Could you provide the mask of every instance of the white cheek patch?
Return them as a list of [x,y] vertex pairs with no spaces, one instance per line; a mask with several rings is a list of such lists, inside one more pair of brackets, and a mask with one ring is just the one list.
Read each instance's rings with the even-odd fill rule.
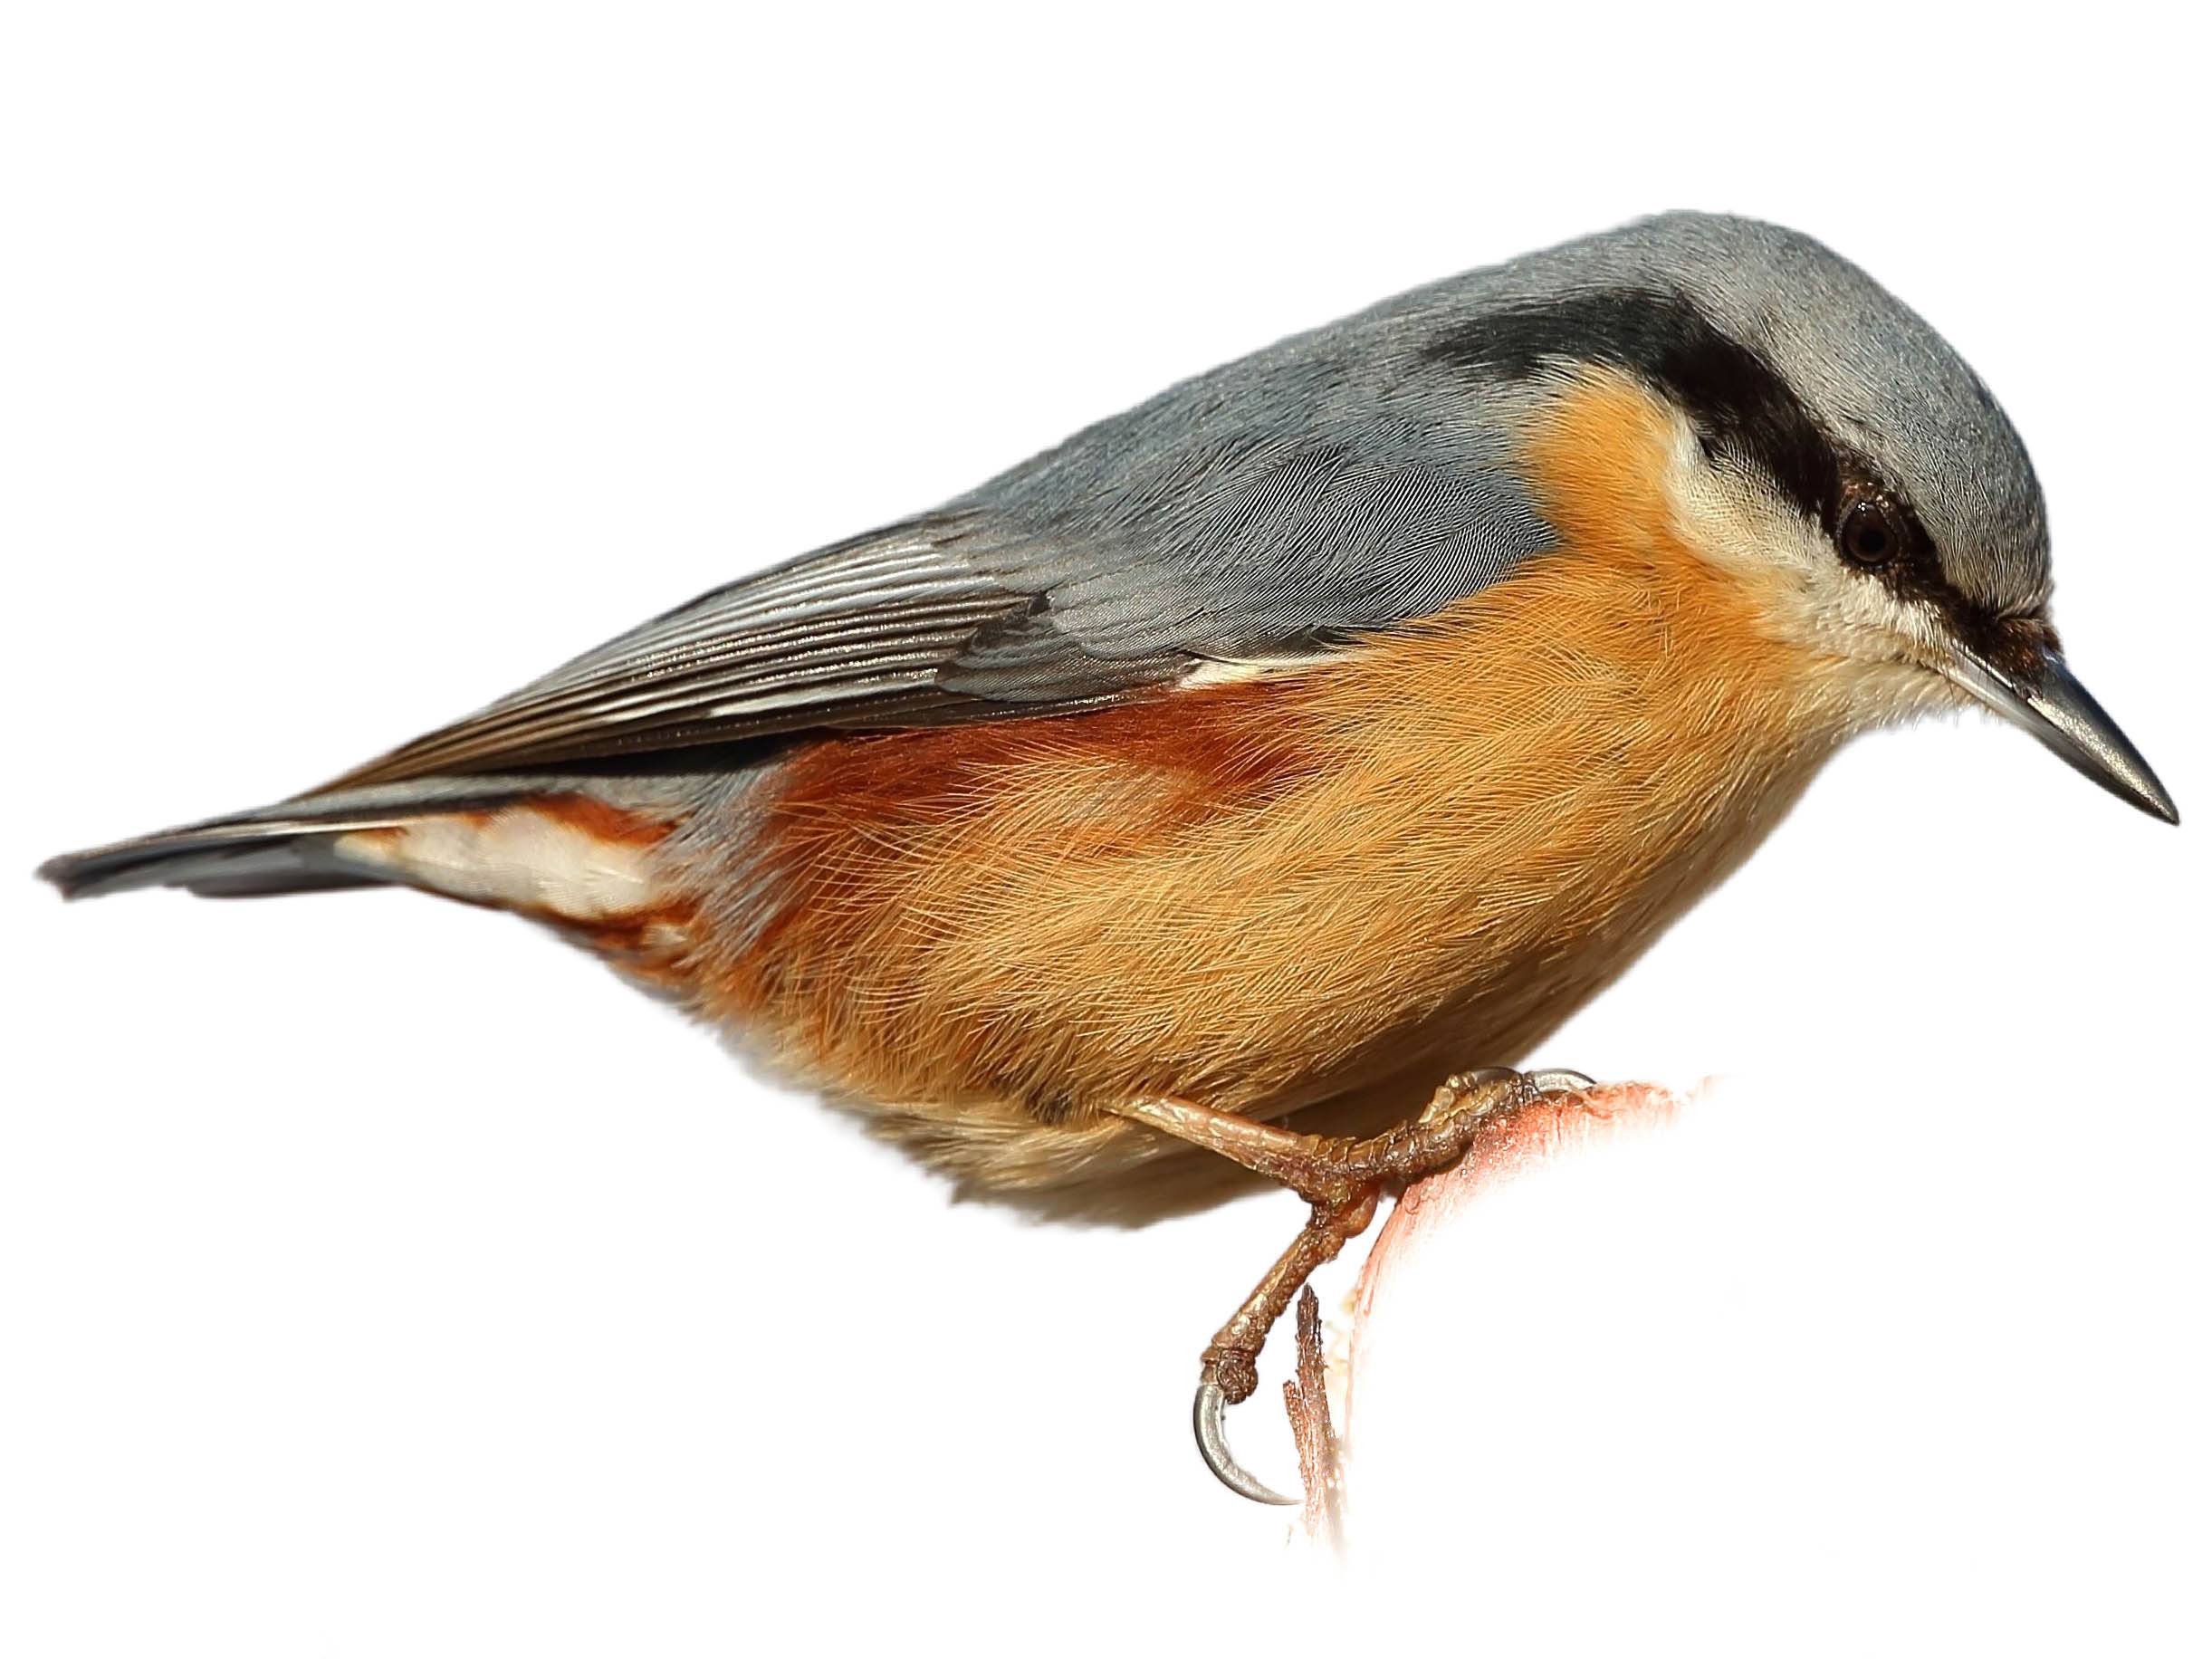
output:
[[1801,589],[1810,605],[1817,590],[1827,586],[1835,561],[1824,536],[1768,487],[1738,472],[1719,468],[1708,460],[1689,423],[1678,416],[1666,477],[1677,524],[1686,543],[1712,561],[1776,589]]
[[481,814],[438,816],[392,828],[351,832],[338,838],[333,849],[343,859],[421,887],[464,900],[541,911],[584,923],[648,908],[657,896],[648,847],[601,837],[526,806]]
[[1917,705],[1921,692],[1907,665],[1934,661],[1942,649],[1942,629],[1928,608],[1901,600],[1883,584],[1845,565],[1824,532],[1763,484],[1709,463],[1687,422],[1679,419],[1667,481],[1678,526],[1686,543],[1715,564],[1743,577],[1779,636],[1866,672],[1869,692],[1885,705],[1901,696]]

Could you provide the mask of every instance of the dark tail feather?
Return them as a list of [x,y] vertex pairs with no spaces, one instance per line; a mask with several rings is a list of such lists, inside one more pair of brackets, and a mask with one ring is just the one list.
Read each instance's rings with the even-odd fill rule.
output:
[[49,858],[36,872],[71,899],[155,887],[178,887],[206,897],[262,896],[389,884],[391,877],[349,862],[335,850],[339,838],[352,831],[392,827],[431,815],[484,808],[512,798],[511,791],[484,789],[479,782],[470,794],[430,795],[419,786],[360,791],[311,801],[294,801]]

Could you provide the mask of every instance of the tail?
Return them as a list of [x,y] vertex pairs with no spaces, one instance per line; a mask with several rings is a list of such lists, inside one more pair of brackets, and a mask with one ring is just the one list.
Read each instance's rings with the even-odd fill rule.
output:
[[304,798],[54,857],[36,872],[71,899],[156,887],[183,887],[204,897],[246,897],[397,884],[453,891],[434,868],[394,856],[407,839],[446,826],[477,825],[531,797],[543,798],[543,782],[510,788],[482,779],[426,781]]

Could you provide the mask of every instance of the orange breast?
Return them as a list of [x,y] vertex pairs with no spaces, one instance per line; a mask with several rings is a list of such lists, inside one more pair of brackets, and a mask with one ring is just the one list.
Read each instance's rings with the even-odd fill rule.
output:
[[[757,1034],[785,1064],[843,1097],[888,1107],[894,1128],[974,1180],[1053,1181],[1126,1132],[1090,1122],[1090,1105],[1138,1091],[1172,1092],[1272,1117],[1403,1069],[1421,1094],[1442,1066],[1511,1060],[1619,969],[1770,824],[1841,734],[1809,701],[1816,676],[1793,649],[1762,637],[1751,599],[1672,533],[1661,484],[1671,418],[1642,390],[1604,380],[1566,396],[1528,459],[1564,545],[1505,582],[1326,665],[1276,677],[1158,696],[1091,714],[828,739],[785,762],[757,835],[766,906],[750,927],[708,942],[694,964],[706,1012]],[[1057,1152],[1036,1138],[1055,1122],[1083,1133]]]

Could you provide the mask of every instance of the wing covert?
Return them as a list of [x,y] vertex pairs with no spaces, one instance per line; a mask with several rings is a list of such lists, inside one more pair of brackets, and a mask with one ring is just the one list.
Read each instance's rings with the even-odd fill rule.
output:
[[728,584],[615,638],[498,702],[325,787],[540,767],[815,729],[916,724],[1078,709],[1181,679],[1203,663],[1325,656],[1376,629],[1434,612],[1501,578],[1555,538],[1479,423],[1411,422],[1336,384],[1328,401],[1308,395],[1316,348],[1295,342],[1184,385],[1082,434],[935,513],[824,549]]

